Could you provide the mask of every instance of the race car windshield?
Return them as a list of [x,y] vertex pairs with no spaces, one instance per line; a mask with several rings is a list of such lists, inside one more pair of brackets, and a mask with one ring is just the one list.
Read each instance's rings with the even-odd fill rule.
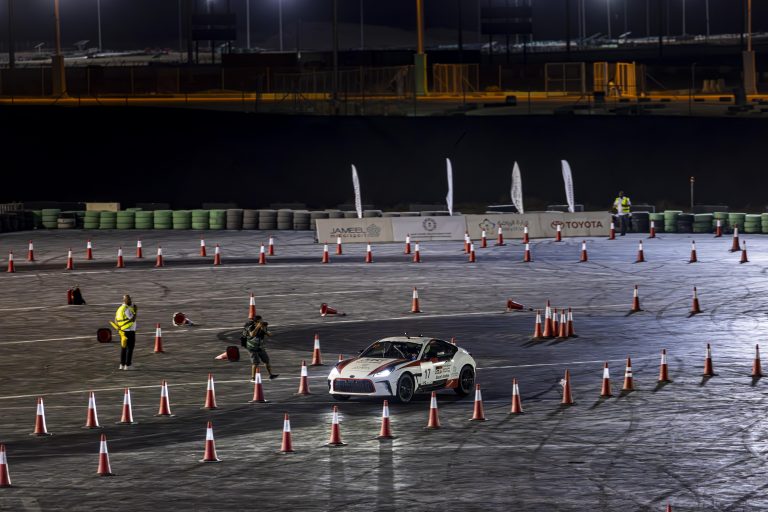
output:
[[421,350],[422,345],[417,343],[405,342],[380,341],[374,343],[361,353],[361,357],[378,358],[390,358],[416,360]]

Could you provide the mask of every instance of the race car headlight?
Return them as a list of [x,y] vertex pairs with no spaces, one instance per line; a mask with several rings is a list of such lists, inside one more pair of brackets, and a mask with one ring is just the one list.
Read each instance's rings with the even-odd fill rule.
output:
[[391,370],[390,369],[386,369],[382,371],[375,374],[374,373],[374,377],[387,377],[391,374]]

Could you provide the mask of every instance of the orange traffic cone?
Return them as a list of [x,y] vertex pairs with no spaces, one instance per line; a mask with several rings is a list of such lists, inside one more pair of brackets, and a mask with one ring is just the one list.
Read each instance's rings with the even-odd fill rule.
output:
[[413,288],[412,297],[412,302],[411,313],[421,313],[419,302],[419,298],[417,288],[415,287]]
[[88,408],[86,420],[84,427],[90,429],[101,428],[98,419],[95,401],[95,397],[94,392],[89,392]]
[[522,243],[524,244],[528,244],[529,242],[529,233],[528,226],[524,226],[523,233],[523,238]]
[[272,236],[270,236],[268,242],[268,255],[270,256],[274,256],[275,254],[275,249],[274,240]]
[[160,402],[158,412],[155,416],[172,416],[171,409],[170,411],[169,395],[167,383],[164,379],[161,383],[161,391]]
[[502,228],[500,225],[498,228],[497,240],[496,245],[499,246],[503,246],[505,245],[503,235]]
[[338,410],[338,406],[333,406],[331,432],[329,441],[327,446],[342,446],[346,444],[342,442],[341,437],[339,422]]
[[583,241],[581,247],[580,262],[587,262],[588,260],[588,256],[586,244],[586,241]]
[[611,222],[610,225],[609,238],[607,239],[611,240],[615,240],[615,226],[614,222]]
[[552,321],[552,332],[551,330],[552,337],[556,337],[558,335],[559,331],[559,321],[558,312],[557,308],[553,308],[551,317]]
[[666,508],[666,512],[672,512],[672,509],[671,504],[668,503]]
[[697,294],[697,289],[694,285],[693,292],[693,296],[692,305],[690,313],[691,315],[701,313],[701,311],[699,301]]
[[603,374],[601,392],[600,397],[609,397],[613,396],[611,392],[610,379],[610,375],[607,361],[604,363]]
[[323,252],[321,262],[323,264],[328,264],[330,261],[328,247],[327,241],[323,247]]
[[101,434],[100,440],[99,459],[97,473],[100,476],[114,476],[111,470],[107,446],[107,440],[105,434]]
[[643,247],[642,240],[640,240],[639,243],[638,251],[637,255],[636,262],[637,263],[645,262]]
[[213,376],[210,372],[208,375],[207,388],[204,406],[202,407],[205,409],[217,409],[215,394],[215,389]]
[[656,238],[656,232],[655,225],[655,221],[651,220],[650,223],[649,239],[652,238]]
[[0,444],[0,488],[10,487],[12,486],[10,477],[9,472],[6,452],[6,448],[5,444]]
[[337,236],[336,249],[336,255],[342,255],[343,253],[342,244],[342,240],[340,236],[338,238]]
[[558,338],[564,339],[568,338],[568,325],[567,314],[565,309],[561,310],[561,314],[558,333]]
[[473,243],[470,243],[469,248],[469,263],[475,263],[476,261],[476,256],[475,252],[474,245]]
[[506,309],[509,313],[509,311],[524,310],[533,311],[533,308],[528,307],[511,299],[507,299],[506,305]]
[[121,247],[119,247],[117,255],[117,261],[116,268],[124,268],[124,263],[123,252]]
[[510,414],[522,414],[523,412],[518,384],[517,379],[513,377],[512,386],[512,402],[511,407]]
[[671,382],[669,376],[668,369],[667,356],[666,349],[662,349],[659,376],[658,383],[666,383]]
[[740,264],[746,263],[749,262],[747,255],[747,251],[746,242],[743,242],[743,247],[741,253]]
[[74,269],[74,265],[72,252],[71,247],[68,251],[67,259],[66,270],[72,270]]
[[533,336],[534,339],[539,339],[544,337],[542,329],[541,312],[540,310],[536,310],[535,328]]
[[631,360],[628,355],[626,362],[625,374],[622,389],[622,391],[630,391],[634,390],[632,369],[631,364]]
[[291,433],[291,429],[289,417],[289,413],[285,413],[284,418],[283,432],[282,436],[281,451],[283,453],[290,453],[294,452],[292,446]]
[[256,316],[256,311],[255,298],[253,293],[250,293],[249,302],[249,311],[248,315],[249,319],[254,319]]
[[320,339],[318,334],[315,334],[314,339],[314,344],[312,360],[311,362],[311,366],[322,366],[323,364],[321,355],[320,344]]
[[761,368],[760,354],[759,349],[759,345],[756,344],[755,349],[755,357],[753,363],[752,369],[751,376],[758,378],[763,376]]
[[562,242],[562,225],[558,223],[556,227],[556,231],[555,242]]
[[530,245],[531,244],[527,243],[525,245],[524,257],[523,261],[526,262],[532,262],[532,258],[531,254]]
[[301,366],[300,383],[299,388],[297,394],[300,395],[310,395],[311,393],[309,388],[308,379],[308,372],[306,364],[304,360],[302,360]]
[[263,242],[260,246],[259,258],[258,263],[260,265],[264,265],[267,263],[266,256],[265,248]]
[[344,316],[347,314],[340,311],[330,306],[326,303],[321,304],[320,312],[322,317],[329,315],[335,315]]
[[427,429],[437,429],[441,428],[438,415],[438,411],[436,393],[433,391],[431,394],[429,414],[428,420]]
[[469,252],[469,246],[472,242],[468,232],[465,232],[464,239],[464,252],[467,253]]
[[93,258],[93,247],[91,241],[92,240],[87,240],[86,253],[86,260],[92,260]]
[[740,250],[739,236],[738,231],[738,225],[734,225],[732,244],[732,248],[731,246],[730,252],[735,252]]
[[371,245],[369,242],[366,249],[365,263],[373,263],[373,257]]
[[567,333],[568,337],[576,337],[575,332],[573,320],[573,314],[571,309],[569,306],[568,311],[568,320]]
[[549,301],[547,301],[547,305],[545,309],[544,317],[543,322],[544,323],[543,328],[543,332],[542,337],[546,338],[550,338],[554,336],[553,329],[553,324],[551,316],[552,313]]
[[565,370],[565,376],[562,383],[563,387],[563,394],[562,398],[561,405],[570,405],[574,404],[571,392],[570,377],[569,370]]
[[14,260],[12,251],[9,252],[7,271],[9,273],[14,273],[15,271]]
[[484,415],[484,411],[481,391],[480,384],[475,384],[475,395],[474,402],[473,415],[471,419],[473,421],[487,421]]
[[213,462],[220,462],[220,460],[217,456],[214,437],[212,423],[211,421],[208,421],[206,431],[206,436],[204,453],[204,457],[200,462],[210,463]]
[[44,407],[43,398],[39,397],[37,401],[37,410],[36,414],[35,427],[33,433],[30,435],[39,436],[47,436],[51,435],[47,430]]
[[218,243],[215,246],[214,258],[213,265],[217,266],[221,265],[221,258],[220,247]]
[[129,388],[125,388],[124,393],[124,398],[122,410],[121,419],[117,424],[135,424],[132,413],[132,408],[131,397]]
[[254,391],[252,400],[249,402],[254,403],[266,403],[267,401],[264,396],[262,380],[259,368],[256,368],[256,372],[254,382]]
[[341,362],[345,360],[343,359],[345,359],[343,354],[339,354],[338,358],[338,362]]
[[707,377],[711,377],[716,375],[714,372],[713,367],[710,344],[707,344],[705,364],[704,369],[703,376]]
[[205,240],[201,238],[200,241],[200,257],[207,257],[206,245]]
[[483,229],[481,233],[481,248],[487,248],[487,238],[486,231]]
[[631,312],[637,312],[642,311],[639,300],[638,289],[638,285],[634,285],[633,298],[632,307],[630,311]]
[[382,420],[381,427],[379,432],[378,439],[393,439],[394,437],[392,433],[390,421],[390,416],[388,399],[383,401]]
[[28,244],[28,248],[27,261],[31,262],[35,261],[34,254],[34,246],[32,240],[30,240]]
[[414,249],[413,262],[415,263],[419,263],[421,262],[420,253],[420,247],[418,242],[416,242],[415,245]]
[[691,241],[691,251],[689,261],[688,263],[694,263],[698,261],[697,259],[697,255],[695,241]]
[[142,242],[139,238],[139,240],[137,240],[136,251],[136,258],[140,259],[143,258],[143,249]]
[[406,236],[404,250],[404,254],[408,255],[411,254],[411,245],[410,236],[408,233]]
[[159,323],[157,323],[156,326],[155,340],[154,349],[154,353],[162,353],[164,352],[162,340],[162,331]]
[[719,220],[716,220],[716,230],[715,237],[722,237],[722,227],[721,220],[717,219]]
[[163,257],[162,247],[158,245],[156,256],[156,262],[155,267],[162,267],[164,266]]

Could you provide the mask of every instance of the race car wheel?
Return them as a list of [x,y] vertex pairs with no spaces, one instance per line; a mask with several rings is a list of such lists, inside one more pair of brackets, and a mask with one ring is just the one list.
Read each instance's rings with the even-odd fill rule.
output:
[[407,403],[414,397],[415,386],[413,377],[409,374],[405,373],[398,379],[396,391],[396,397],[397,401],[403,403]]
[[465,396],[469,394],[472,390],[474,388],[475,376],[473,368],[469,365],[465,365],[462,369],[459,376],[459,381],[458,386],[453,390],[460,396]]
[[350,397],[351,396],[347,395],[334,394],[332,395],[335,400],[341,401],[345,401],[350,399]]

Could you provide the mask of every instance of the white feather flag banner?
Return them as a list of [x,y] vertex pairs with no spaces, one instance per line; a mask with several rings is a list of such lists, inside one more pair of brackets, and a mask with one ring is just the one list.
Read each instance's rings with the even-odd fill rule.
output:
[[570,166],[566,160],[561,160],[562,167],[562,171],[565,188],[566,197],[568,205],[568,211],[572,213],[575,211],[575,205],[573,185],[573,180]]
[[359,179],[355,165],[351,165],[352,173],[352,178],[354,190],[355,198],[355,206],[358,218],[363,218],[361,195]]
[[512,176],[511,199],[513,204],[519,213],[524,214],[522,185],[520,169],[517,162],[515,162],[513,167]]
[[447,173],[448,191],[446,198],[447,208],[449,212],[449,215],[453,216],[453,186],[452,165],[450,159],[446,158]]

